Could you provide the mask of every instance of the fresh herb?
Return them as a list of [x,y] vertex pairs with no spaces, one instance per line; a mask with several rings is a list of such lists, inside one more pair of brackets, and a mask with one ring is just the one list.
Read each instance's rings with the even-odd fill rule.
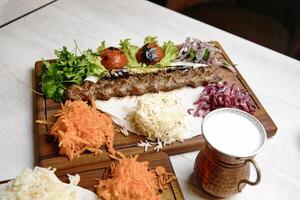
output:
[[207,50],[206,48],[202,59],[205,61],[207,61],[207,60],[209,57],[210,52],[209,52],[208,48]]
[[192,61],[194,61],[196,57],[196,53],[193,49],[189,49],[189,50],[188,54]]
[[[54,50],[56,57],[55,62],[44,61],[42,66],[41,85],[41,89],[45,96],[49,98],[53,99],[58,102],[62,101],[63,96],[65,89],[65,84],[70,83],[74,83],[80,85],[84,80],[88,76],[93,75],[101,77],[108,71],[102,66],[101,61],[98,54],[89,49],[81,53],[76,43],[75,49],[71,52],[67,50],[67,47],[64,47],[60,50]],[[78,51],[81,55],[76,55]]]

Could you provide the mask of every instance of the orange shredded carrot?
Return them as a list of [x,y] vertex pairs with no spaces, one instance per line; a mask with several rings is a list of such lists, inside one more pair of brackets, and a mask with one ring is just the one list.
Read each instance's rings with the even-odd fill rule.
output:
[[[105,200],[160,200],[161,198],[158,192],[163,189],[163,186],[172,179],[173,181],[175,176],[170,173],[166,173],[165,168],[161,167],[157,167],[154,171],[149,169],[149,162],[146,161],[142,162],[137,162],[138,155],[126,157],[121,152],[116,152],[119,157],[115,156],[110,156],[118,161],[116,163],[112,163],[111,168],[111,178],[104,180],[99,180],[99,184],[96,186],[96,190],[99,197]],[[161,179],[165,180],[162,183]]]
[[71,161],[75,156],[79,156],[83,152],[87,150],[97,154],[101,152],[100,147],[104,144],[107,146],[108,150],[111,154],[115,154],[115,151],[113,147],[114,132],[112,121],[109,116],[104,113],[97,111],[95,105],[90,106],[85,102],[80,100],[78,101],[66,101],[65,105],[61,105],[62,110],[58,115],[59,117],[55,123],[52,127],[49,134],[53,135],[57,138],[59,142],[60,152],[61,155],[66,155]]

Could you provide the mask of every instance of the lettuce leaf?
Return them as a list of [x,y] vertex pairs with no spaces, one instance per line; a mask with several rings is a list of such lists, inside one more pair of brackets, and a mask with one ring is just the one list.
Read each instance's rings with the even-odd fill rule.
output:
[[170,41],[168,41],[163,44],[164,56],[161,61],[156,65],[158,65],[162,67],[170,66],[171,62],[175,59],[176,59],[177,55],[179,51],[174,43]]
[[139,47],[134,45],[130,43],[130,39],[123,39],[125,40],[121,40],[119,45],[121,46],[121,49],[123,53],[127,56],[128,63],[127,64],[127,68],[137,67],[141,67],[142,65],[137,61],[136,56],[137,53],[139,49]]
[[[164,56],[160,62],[158,64],[154,65],[147,66],[146,64],[139,63],[136,58],[136,55],[139,49],[139,47],[134,45],[130,43],[130,39],[126,39],[120,41],[121,50],[124,52],[127,57],[128,61],[127,68],[133,68],[142,67],[140,68],[149,67],[163,67],[170,66],[171,62],[175,59],[176,59],[178,52],[179,51],[173,42],[169,41],[164,43],[162,48],[164,52]],[[156,36],[152,37],[153,36],[147,36],[144,41],[145,44],[152,43],[158,43],[157,38]]]
[[146,38],[144,40],[144,44],[147,44],[152,43],[157,44],[158,42],[157,37],[156,36],[152,37],[150,36],[146,36]]
[[85,51],[84,51],[82,55],[83,57],[84,55],[84,59],[82,59],[82,62],[85,62],[87,67],[86,76],[90,76],[92,75],[100,77],[104,75],[107,70],[101,63],[101,58],[90,49],[89,49]]
[[102,52],[106,47],[105,41],[103,41],[99,44],[101,45],[97,48],[96,52],[99,56]]

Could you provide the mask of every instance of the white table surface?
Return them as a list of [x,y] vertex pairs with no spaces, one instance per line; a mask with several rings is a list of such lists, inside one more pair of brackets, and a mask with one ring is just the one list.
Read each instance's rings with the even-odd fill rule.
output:
[[0,26],[23,15],[46,4],[52,1],[50,0],[0,0]]
[[[32,167],[34,163],[33,136],[33,100],[31,91],[34,62],[42,58],[53,58],[53,49],[66,45],[73,48],[73,39],[76,39],[82,49],[96,47],[100,40],[106,40],[108,44],[116,45],[120,39],[128,37],[138,44],[142,44],[145,35],[158,35],[160,41],[171,40],[177,43],[181,42],[188,36],[197,37],[203,40],[218,40],[232,59],[238,66],[239,70],[258,97],[278,127],[277,135],[268,140],[264,149],[256,158],[262,170],[262,180],[259,186],[252,187],[248,186],[239,194],[232,199],[300,199],[300,105],[300,62],[288,57],[235,36],[218,29],[145,1],[139,0],[113,0],[109,1],[89,0],[60,0],[1,29],[0,30],[0,118],[0,180],[14,178],[24,167]],[[200,192],[194,184],[191,178],[194,160],[198,152],[193,152],[170,157],[186,199],[206,199],[207,197]]]

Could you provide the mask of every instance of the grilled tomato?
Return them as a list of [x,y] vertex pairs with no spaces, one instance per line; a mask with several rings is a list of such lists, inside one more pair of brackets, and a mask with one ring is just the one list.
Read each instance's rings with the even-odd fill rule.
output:
[[138,50],[136,57],[139,63],[144,63],[148,65],[152,65],[156,64],[163,58],[164,54],[164,53],[161,47],[160,48],[157,44],[151,43],[147,43],[149,44],[146,44]]
[[101,64],[105,66],[105,68],[110,69],[120,69],[124,67],[127,63],[128,61],[126,56],[119,48],[109,47],[105,49],[104,49],[102,53],[100,54],[101,60]]

